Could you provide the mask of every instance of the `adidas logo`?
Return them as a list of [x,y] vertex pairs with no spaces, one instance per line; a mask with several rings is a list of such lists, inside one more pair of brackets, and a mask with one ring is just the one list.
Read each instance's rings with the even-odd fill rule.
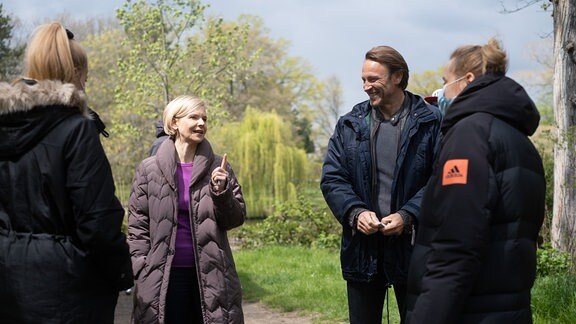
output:
[[443,168],[442,185],[467,184],[468,172],[468,159],[453,159],[446,161]]
[[450,178],[463,177],[463,176],[460,171],[457,165],[454,165],[445,176],[446,178]]

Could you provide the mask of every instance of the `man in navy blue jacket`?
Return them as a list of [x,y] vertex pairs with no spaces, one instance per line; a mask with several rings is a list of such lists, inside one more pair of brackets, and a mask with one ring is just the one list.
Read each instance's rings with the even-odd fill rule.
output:
[[322,173],[321,188],[327,203],[342,226],[341,257],[342,274],[347,283],[350,324],[381,323],[384,302],[388,286],[393,285],[402,321],[404,321],[405,307],[406,281],[415,228],[419,214],[423,190],[431,173],[439,141],[441,115],[438,109],[429,105],[420,97],[405,90],[408,83],[408,66],[399,52],[389,46],[377,46],[366,53],[362,69],[363,88],[370,99],[354,106],[352,111],[341,117],[329,142]]

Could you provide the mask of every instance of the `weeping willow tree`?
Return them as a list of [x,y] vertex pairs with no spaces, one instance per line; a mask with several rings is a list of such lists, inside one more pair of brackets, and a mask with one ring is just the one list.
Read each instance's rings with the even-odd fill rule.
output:
[[247,207],[248,217],[259,217],[271,215],[275,204],[296,200],[299,185],[306,182],[309,166],[305,151],[297,145],[289,123],[284,122],[281,116],[274,112],[261,112],[252,108],[247,108],[243,121],[226,125],[216,131],[212,140],[221,153],[227,152],[242,188]]

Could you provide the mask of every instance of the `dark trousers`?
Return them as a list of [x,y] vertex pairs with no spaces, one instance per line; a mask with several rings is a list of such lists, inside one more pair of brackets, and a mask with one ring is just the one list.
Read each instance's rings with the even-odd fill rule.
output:
[[[382,320],[384,303],[387,292],[387,283],[382,279],[378,279],[369,283],[363,283],[347,282],[347,286],[350,324],[381,324]],[[402,324],[405,323],[405,307],[406,285],[393,285],[395,293]]]
[[183,268],[173,267],[171,269],[166,299],[165,318],[165,324],[203,324],[199,287],[195,268]]

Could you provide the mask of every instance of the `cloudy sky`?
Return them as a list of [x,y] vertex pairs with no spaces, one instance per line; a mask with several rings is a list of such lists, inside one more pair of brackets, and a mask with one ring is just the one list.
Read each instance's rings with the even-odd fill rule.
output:
[[[534,46],[540,46],[543,37],[551,37],[552,21],[550,12],[546,12],[536,5],[515,13],[502,14],[503,6],[513,10],[523,0],[298,0],[205,0],[210,6],[208,13],[235,20],[240,14],[250,14],[260,16],[270,31],[270,37],[290,40],[290,55],[301,57],[312,65],[316,74],[323,79],[333,75],[340,79],[344,93],[344,106],[341,113],[347,112],[356,103],[367,99],[361,88],[360,70],[365,52],[375,45],[387,45],[395,47],[405,58],[412,73],[420,73],[426,70],[434,70],[443,65],[454,48],[464,44],[484,44],[489,37],[496,36],[502,40],[510,60],[509,72],[513,77],[525,71],[541,68],[530,55]],[[5,11],[25,22],[35,22],[48,19],[58,14],[69,13],[79,18],[114,16],[116,9],[122,6],[123,0],[102,0],[94,1],[72,0],[2,0]]]

